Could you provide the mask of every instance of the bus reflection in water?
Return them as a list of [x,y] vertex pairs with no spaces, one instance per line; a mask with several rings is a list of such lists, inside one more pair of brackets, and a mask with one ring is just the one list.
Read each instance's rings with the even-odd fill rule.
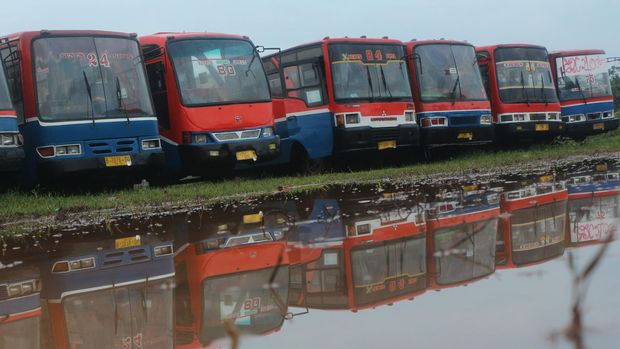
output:
[[565,248],[565,236],[568,193],[565,182],[544,182],[550,178],[541,178],[542,182],[528,185],[519,189],[504,192],[501,196],[501,220],[498,232],[497,252],[497,262],[498,268],[509,268],[525,266],[543,262],[563,255]]
[[311,233],[316,237],[321,236],[327,227],[342,234],[340,241],[322,242],[319,238],[300,239],[296,240],[289,238],[292,268],[290,306],[323,309],[348,309],[354,311],[371,308],[405,299],[411,299],[423,293],[426,288],[426,246],[425,235],[426,227],[423,211],[417,204],[417,200],[410,200],[405,193],[379,195],[371,197],[356,197],[344,199],[340,206],[332,206],[331,221],[320,224],[308,221],[303,228],[314,228]]
[[445,193],[440,196],[440,200],[429,205],[427,217],[428,235],[429,264],[430,288],[438,289],[466,284],[488,276],[495,271],[495,254],[496,240],[500,210],[499,205],[499,194],[497,190],[479,190],[475,188],[466,188],[462,191]]
[[1,261],[0,266],[0,348],[35,349],[40,347],[40,324],[41,318],[40,289],[41,285],[39,277],[39,272],[37,266],[27,266],[15,261]]
[[578,246],[599,243],[618,231],[620,224],[620,174],[615,171],[607,171],[607,166],[603,166],[603,171],[587,173],[572,176],[568,181],[568,201],[569,235],[568,240],[571,246]]
[[289,276],[288,257],[285,250],[287,245],[282,239],[287,228],[286,214],[275,209],[270,211],[261,206],[265,210],[238,210],[234,213],[226,212],[220,216],[206,218],[201,222],[186,223],[186,241],[175,257],[176,283],[175,307],[176,311],[176,348],[201,348],[227,336],[224,321],[230,321],[241,334],[257,334],[264,335],[280,329],[287,314]]
[[46,310],[46,330],[51,338],[51,346],[56,349],[106,348],[173,348],[173,308],[174,270],[171,243],[151,235],[128,236],[115,239],[103,238],[99,235],[89,239],[85,236],[73,240],[62,238],[51,258],[42,265],[41,270],[43,285],[42,296]]

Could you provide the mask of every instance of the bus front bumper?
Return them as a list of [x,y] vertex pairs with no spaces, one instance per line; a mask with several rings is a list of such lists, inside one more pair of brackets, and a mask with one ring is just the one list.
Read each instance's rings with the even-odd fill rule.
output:
[[339,127],[334,129],[334,152],[345,152],[361,150],[380,150],[392,148],[412,147],[419,146],[420,138],[420,133],[418,125],[401,125],[397,127],[373,128],[368,126],[360,127],[345,128]]
[[248,141],[221,143],[209,143],[201,145],[197,145],[183,144],[179,146],[179,150],[182,161],[189,170],[204,170],[216,164],[234,164],[239,161],[248,162],[254,161],[259,162],[268,161],[277,158],[280,152],[280,141],[279,136],[275,136]]
[[[565,130],[564,123],[559,121],[555,122],[541,121],[532,121],[528,122],[500,123],[495,124],[495,133],[496,139],[500,142],[504,142],[512,140],[514,141],[518,141],[522,139],[549,139],[564,134]],[[517,137],[517,139],[512,139],[509,137]]]
[[[93,157],[65,158],[38,159],[38,170],[40,178],[60,177],[74,174],[102,172],[106,171],[131,172],[143,173],[152,170],[156,170],[165,165],[165,157],[163,151],[152,151],[135,154],[128,154],[131,158],[131,164],[127,165],[113,166],[106,163],[106,157],[101,156]],[[107,156],[108,158],[122,156],[120,153],[115,155]]]
[[24,151],[22,147],[12,147],[10,148],[0,148],[0,172],[15,172],[19,171],[22,167],[24,163]]
[[430,127],[421,129],[421,141],[423,146],[428,147],[436,147],[458,145],[478,145],[491,143],[494,139],[494,128],[492,124],[487,126],[471,127],[450,127],[434,128]]
[[619,127],[619,123],[620,119],[613,117],[613,118],[588,121],[572,123],[565,123],[566,131],[566,135],[570,137],[580,137],[598,134],[617,129]]

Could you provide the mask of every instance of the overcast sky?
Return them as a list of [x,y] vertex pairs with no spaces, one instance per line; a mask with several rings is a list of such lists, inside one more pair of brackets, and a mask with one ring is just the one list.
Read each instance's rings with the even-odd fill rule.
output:
[[443,38],[469,41],[476,45],[516,42],[546,45],[549,50],[583,48],[601,48],[606,50],[609,56],[620,56],[620,42],[617,24],[620,13],[620,1],[616,0],[488,0],[370,1],[364,0],[352,1],[320,0],[305,1],[285,0],[255,1],[249,0],[224,1],[192,0],[160,1],[110,0],[99,1],[53,0],[45,1],[24,0],[20,1],[3,1],[0,31],[2,35],[20,31],[46,29],[101,29],[136,33],[142,35],[160,31],[211,31],[249,35],[257,45],[274,46],[285,48],[329,36],[333,37],[366,35],[370,37],[388,36],[402,40]]

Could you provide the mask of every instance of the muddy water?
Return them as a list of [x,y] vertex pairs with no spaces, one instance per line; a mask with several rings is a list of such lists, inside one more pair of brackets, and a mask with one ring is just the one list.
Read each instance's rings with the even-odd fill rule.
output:
[[[620,298],[615,295],[619,289],[620,243],[601,243],[620,228],[620,183],[616,164],[595,164],[570,171],[472,181],[458,180],[437,185],[410,184],[338,187],[287,197],[269,198],[248,204],[213,207],[203,211],[139,220],[118,220],[91,227],[38,233],[2,241],[0,260],[0,348],[194,348],[231,346],[230,337],[240,339],[240,347],[263,348],[492,347],[576,347],[581,339],[589,348],[616,348],[620,326]],[[574,288],[587,285],[587,294],[579,306],[581,329],[565,333],[573,318]],[[572,274],[581,272],[604,245],[609,249],[583,283],[574,284]]]

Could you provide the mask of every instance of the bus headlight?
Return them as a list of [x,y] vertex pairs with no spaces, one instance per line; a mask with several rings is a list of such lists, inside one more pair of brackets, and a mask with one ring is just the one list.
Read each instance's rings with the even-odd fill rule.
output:
[[434,127],[447,126],[448,122],[447,117],[440,116],[442,117],[427,117],[422,119],[421,122],[421,126],[424,127]]
[[602,117],[603,118],[610,118],[614,116],[614,115],[613,111],[605,111],[607,112],[603,112]]
[[14,133],[4,133],[0,135],[0,141],[2,146],[15,146],[19,144],[19,141],[18,134]]
[[161,143],[160,139],[151,139],[147,140],[142,140],[141,145],[142,143],[142,149],[145,150],[160,149],[161,147]]
[[485,114],[480,116],[480,124],[486,125],[490,125],[492,122],[492,118],[490,114]]
[[360,123],[360,115],[357,113],[347,113],[345,116],[346,120],[346,124],[356,124]]
[[413,111],[405,111],[404,115],[405,117],[405,121],[408,122],[414,122],[415,124],[415,112]]
[[524,114],[514,114],[513,116],[513,120],[516,121],[526,121],[526,115]]
[[274,131],[272,127],[264,127],[262,130],[262,137],[272,137],[274,135]]
[[203,144],[207,143],[207,135],[205,134],[197,134],[193,135],[193,141],[194,143]]
[[163,246],[158,246],[154,248],[154,253],[155,257],[159,257],[163,256],[170,255],[173,253],[173,249],[172,245],[165,245]]
[[55,262],[52,268],[52,273],[64,273],[78,270],[89,269],[95,268],[96,265],[94,257],[91,257],[82,259],[70,261],[63,261]]

